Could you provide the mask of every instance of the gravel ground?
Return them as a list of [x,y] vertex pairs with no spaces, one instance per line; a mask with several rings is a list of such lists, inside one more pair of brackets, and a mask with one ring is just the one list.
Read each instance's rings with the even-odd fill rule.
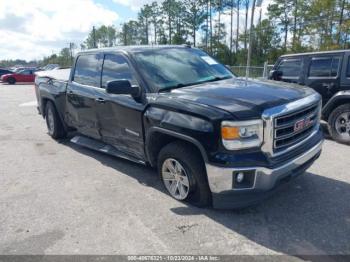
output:
[[166,194],[154,170],[73,145],[68,140],[56,142],[47,135],[45,123],[36,111],[34,88],[30,85],[19,85],[11,86],[2,84],[0,91],[0,254],[246,254],[250,255],[265,254],[285,254],[296,256],[321,254],[350,254],[350,147],[326,139],[321,157],[306,173],[284,187],[271,198],[257,206],[238,211],[221,211],[209,209],[200,209],[178,202]]

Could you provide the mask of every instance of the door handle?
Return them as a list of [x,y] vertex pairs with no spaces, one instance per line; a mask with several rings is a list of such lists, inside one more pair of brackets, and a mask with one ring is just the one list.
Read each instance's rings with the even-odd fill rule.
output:
[[99,103],[105,103],[105,99],[101,98],[96,98],[95,101]]
[[69,90],[67,94],[70,96],[74,95],[73,91]]
[[322,83],[322,86],[328,89],[330,89],[334,87],[335,86],[334,83]]

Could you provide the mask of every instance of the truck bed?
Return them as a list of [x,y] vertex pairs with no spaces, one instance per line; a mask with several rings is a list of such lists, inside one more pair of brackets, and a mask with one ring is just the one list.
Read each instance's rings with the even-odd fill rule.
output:
[[45,71],[40,71],[35,73],[38,77],[45,78],[49,78],[55,80],[66,82],[70,79],[69,78],[71,70],[70,68],[65,68],[67,69],[61,69]]

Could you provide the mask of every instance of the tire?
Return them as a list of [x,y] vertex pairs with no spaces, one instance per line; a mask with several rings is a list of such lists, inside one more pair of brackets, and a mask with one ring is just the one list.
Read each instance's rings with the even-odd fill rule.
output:
[[340,106],[339,106],[332,111],[330,115],[328,120],[329,128],[329,132],[332,138],[336,141],[340,143],[346,144],[350,144],[350,104],[345,104]]
[[12,85],[16,83],[16,79],[12,77],[10,77],[10,79],[9,77],[7,81],[8,83],[8,84]]
[[[201,156],[195,148],[183,142],[173,142],[162,148],[158,156],[158,173],[163,182],[163,184],[170,195],[174,198],[181,201],[185,201],[199,207],[205,207],[211,205],[211,192],[208,185],[204,163]],[[173,166],[173,171],[177,171],[177,175],[173,175],[174,173],[167,167]],[[185,190],[188,194],[181,194]]]
[[60,118],[56,109],[53,103],[49,101],[48,101],[45,108],[45,118],[48,130],[48,133],[52,138],[57,139],[63,138],[66,136],[66,132]]

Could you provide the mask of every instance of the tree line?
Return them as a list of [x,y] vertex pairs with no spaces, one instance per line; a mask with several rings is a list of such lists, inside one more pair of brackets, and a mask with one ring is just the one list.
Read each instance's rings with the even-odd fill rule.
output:
[[[267,9],[267,14],[262,13],[261,0],[166,0],[160,3],[156,2],[142,6],[136,19],[127,21],[118,26],[106,26],[94,27],[80,46],[82,50],[91,48],[110,47],[118,45],[140,45],[189,44],[203,49],[218,59],[223,63],[233,65],[246,65],[247,55],[249,44],[249,36],[251,37],[252,65],[261,65],[266,61],[273,64],[279,55],[286,53],[323,50],[345,49],[350,48],[350,0],[272,0]],[[70,50],[65,49],[59,54],[45,58],[43,62],[60,62],[68,66]],[[256,15],[252,26],[249,18],[254,9]]]
[[[82,45],[82,49],[120,45],[176,44],[188,44],[202,48],[226,64],[237,65],[245,65],[247,56],[249,34],[251,33],[252,65],[260,65],[267,61],[273,63],[279,55],[286,53],[325,50],[343,49],[350,48],[350,0],[274,0],[269,4],[266,14],[262,14],[261,1],[245,0],[166,0],[160,3],[156,2],[144,5],[140,10],[137,19],[128,21],[122,24],[118,30],[113,26],[102,26],[90,32],[88,38]],[[254,24],[250,25],[249,18],[254,8],[256,14]]]

